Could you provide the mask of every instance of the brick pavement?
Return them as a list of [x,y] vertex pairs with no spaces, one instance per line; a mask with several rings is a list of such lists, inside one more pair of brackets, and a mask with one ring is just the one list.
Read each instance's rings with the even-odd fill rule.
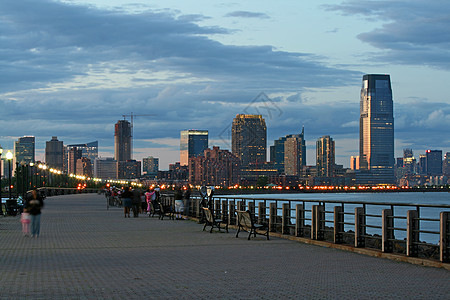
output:
[[159,220],[145,216],[138,218],[124,218],[120,208],[106,209],[106,202],[103,196],[92,194],[47,197],[42,217],[41,237],[37,239],[23,237],[18,217],[0,217],[0,299],[186,299],[190,298],[207,299],[328,299],[383,298],[450,299],[450,271],[414,265],[276,238],[266,241],[263,236],[249,241],[243,236],[236,240],[233,229],[229,234],[202,232],[202,226],[192,221]]

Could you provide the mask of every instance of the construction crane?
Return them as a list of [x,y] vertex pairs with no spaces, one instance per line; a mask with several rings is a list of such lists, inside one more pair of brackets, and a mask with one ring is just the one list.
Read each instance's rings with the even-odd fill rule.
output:
[[[131,144],[132,142],[131,149],[135,149],[134,148],[134,139],[133,141],[134,134],[133,130],[134,124],[134,118],[138,116],[155,116],[155,114],[133,114],[133,112],[129,113],[131,114],[126,114],[121,116],[123,117],[125,121],[127,117],[130,118],[131,128]],[[131,151],[131,156],[133,155],[132,150]]]

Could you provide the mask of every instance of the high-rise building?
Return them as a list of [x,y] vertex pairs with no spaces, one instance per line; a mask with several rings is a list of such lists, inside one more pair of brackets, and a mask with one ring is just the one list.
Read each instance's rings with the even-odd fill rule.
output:
[[264,164],[266,161],[266,148],[267,130],[265,121],[261,115],[238,114],[234,119],[232,125],[232,153],[237,156],[241,164],[241,168],[245,168],[251,164]]
[[64,148],[64,169],[67,173],[69,171],[68,162],[69,164],[69,159],[68,155],[70,150],[71,149],[75,148],[80,151],[81,155],[82,156],[78,158],[84,157],[87,158],[91,161],[91,167],[93,170],[93,165],[94,161],[98,158],[98,141],[94,141],[89,143],[75,144],[66,145]]
[[279,139],[275,140],[274,141],[274,145],[270,147],[270,161],[273,165],[278,171],[280,173],[284,173],[284,152],[285,154],[284,148],[284,144],[286,140],[286,137],[280,137]]
[[450,176],[450,152],[446,152],[443,163],[443,174],[448,177]]
[[68,151],[68,174],[72,174],[81,175],[83,174],[77,174],[77,160],[82,158],[82,151],[81,149],[77,149],[77,147],[71,147]]
[[18,141],[15,141],[14,146],[14,163],[23,164],[27,164],[34,163],[35,161],[35,137],[33,136],[26,136],[19,138]]
[[286,175],[299,176],[303,175],[303,167],[306,166],[306,148],[303,131],[302,134],[296,135],[287,136],[284,145],[284,167]]
[[81,175],[88,177],[92,177],[93,174],[92,169],[92,165],[90,159],[89,159],[85,157],[80,157],[82,158],[77,159],[76,166],[76,173],[74,174]]
[[239,176],[240,172],[239,161],[237,157],[227,150],[222,150],[214,146],[213,149],[206,149],[203,155],[191,158],[189,161],[189,181],[191,184],[208,185],[219,185],[224,187],[228,187],[239,183]]
[[131,125],[129,121],[125,120],[119,120],[115,125],[114,146],[115,144],[115,160],[119,162],[123,161],[132,160],[132,138]]
[[335,163],[335,141],[329,136],[323,136],[317,140],[316,145],[316,168],[318,177],[332,177],[336,174],[334,173]]
[[204,154],[203,153],[208,147],[208,130],[185,130],[181,131],[180,138],[180,164],[183,166],[187,166],[189,163],[189,158]]
[[393,102],[391,84],[389,75],[364,75],[361,92],[360,111],[360,163],[361,179],[358,183],[369,184],[390,184],[395,183],[394,168],[394,133]]
[[149,176],[156,176],[159,170],[159,158],[156,158],[151,156],[147,158],[143,158],[143,172],[147,174]]
[[113,159],[115,158],[110,157],[112,158],[99,158],[95,159],[94,164],[94,177],[104,179],[117,179],[117,161]]
[[50,141],[46,141],[45,156],[45,163],[52,168],[62,171],[64,170],[64,148],[63,141],[59,141],[56,136],[53,136],[51,140]]
[[140,178],[141,176],[141,162],[139,161],[133,160],[129,160],[127,161],[119,161],[117,162],[118,166],[117,171],[118,169],[118,173],[117,178],[120,179],[133,179]]
[[419,160],[418,173],[421,175],[426,175],[427,171],[426,156],[425,154],[420,154],[419,156]]
[[426,175],[435,176],[442,175],[442,150],[426,150]]
[[351,156],[350,159],[350,169],[353,170],[359,170],[359,156]]

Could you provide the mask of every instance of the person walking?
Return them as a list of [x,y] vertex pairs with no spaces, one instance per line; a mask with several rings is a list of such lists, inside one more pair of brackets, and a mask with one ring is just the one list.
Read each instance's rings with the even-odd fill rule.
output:
[[127,215],[129,219],[130,215],[130,210],[132,206],[132,201],[131,203],[132,196],[131,187],[126,187],[124,191],[120,194],[120,196],[122,199],[122,201],[124,209],[124,216],[126,219]]
[[175,193],[174,198],[175,196],[175,205],[176,219],[178,220],[182,220],[182,215],[184,211],[183,194],[181,188],[182,187],[176,187]]
[[31,219],[31,237],[38,238],[40,234],[41,212],[42,207],[43,209],[44,203],[42,198],[36,189],[32,190],[32,191],[30,196],[26,203],[25,207],[30,215]]
[[141,192],[138,188],[134,188],[132,192],[132,200],[131,198],[132,205],[133,217],[136,218],[139,216],[139,212],[141,204]]

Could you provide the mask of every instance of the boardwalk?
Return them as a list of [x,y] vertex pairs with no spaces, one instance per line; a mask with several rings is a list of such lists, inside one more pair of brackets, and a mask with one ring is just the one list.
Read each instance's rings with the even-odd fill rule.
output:
[[41,237],[37,239],[22,237],[18,218],[0,217],[0,299],[219,299],[335,299],[380,298],[450,299],[450,272],[446,270],[419,266],[275,238],[268,241],[259,237],[250,241],[243,236],[236,240],[233,230],[228,233],[211,233],[202,231],[202,226],[192,221],[176,221],[145,217],[125,219],[119,208],[106,210],[105,197],[91,194],[48,197],[42,218]]

